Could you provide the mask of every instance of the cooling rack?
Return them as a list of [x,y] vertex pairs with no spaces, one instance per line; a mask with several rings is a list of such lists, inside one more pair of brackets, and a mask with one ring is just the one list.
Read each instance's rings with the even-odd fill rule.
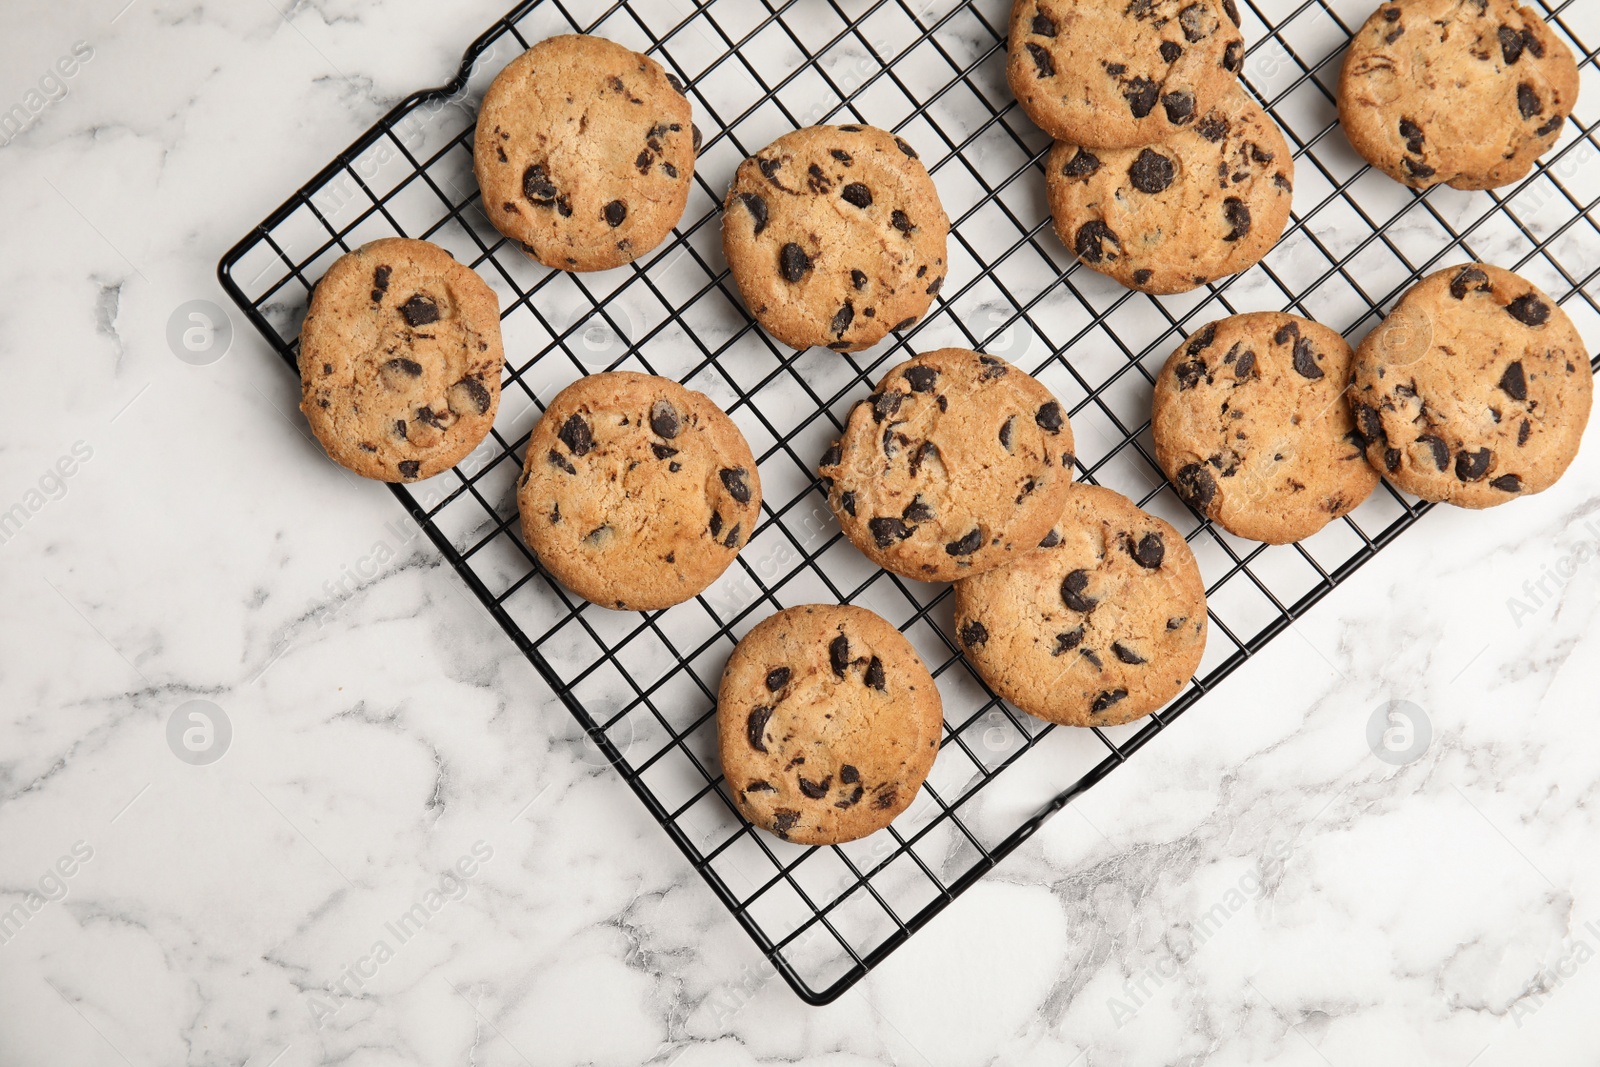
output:
[[[501,409],[490,439],[456,469],[423,482],[393,492],[799,997],[817,1005],[836,999],[1064,807],[1127,760],[1429,509],[1385,485],[1361,509],[1297,546],[1269,547],[1232,538],[1182,505],[1156,467],[1147,421],[1154,374],[1183,338],[1210,320],[1245,310],[1288,309],[1360,338],[1417,278],[1449,263],[1478,258],[1523,272],[1560,301],[1587,337],[1600,336],[1600,234],[1589,212],[1600,202],[1599,89],[1600,4],[1550,0],[1541,7],[1582,61],[1587,93],[1555,149],[1526,181],[1498,193],[1410,192],[1361,164],[1337,128],[1334,94],[1343,48],[1374,0],[1243,0],[1247,84],[1283,128],[1298,158],[1294,218],[1281,245],[1251,272],[1182,297],[1150,299],[1077,266],[1050,229],[1041,173],[1048,141],[1017,108],[1003,76],[1008,0],[526,0],[474,42],[450,85],[409,96],[231,250],[218,268],[223,287],[292,370],[311,286],[341,253],[394,234],[433,240],[479,271],[501,297],[508,358]],[[984,349],[1035,372],[1070,408],[1081,478],[1117,489],[1184,530],[1199,558],[1210,596],[1211,645],[1193,684],[1168,708],[1143,722],[1105,730],[1051,729],[995,699],[962,660],[952,633],[950,591],[877,571],[841,537],[813,473],[821,453],[883,370],[914,352],[947,345]],[[547,402],[577,376],[612,368],[663,374],[709,394],[736,420],[758,454],[765,495],[761,524],[733,568],[699,598],[662,613],[619,613],[584,604],[543,574],[519,537],[514,484],[529,431]],[[734,812],[717,766],[714,705],[720,670],[738,638],[775,609],[806,602],[850,602],[874,609],[904,630],[938,677],[947,715],[940,755],[919,800],[887,830],[843,847],[803,848],[754,830]],[[705,140],[688,209],[672,239],[634,265],[599,274],[568,275],[539,268],[495,231],[482,211],[471,164],[476,105],[493,76],[534,41],[569,31],[598,33],[653,55],[686,84]],[[867,353],[793,352],[769,339],[744,312],[720,254],[720,201],[739,161],[792,127],[866,121],[902,134],[929,165],[953,222],[948,285],[924,323]]]

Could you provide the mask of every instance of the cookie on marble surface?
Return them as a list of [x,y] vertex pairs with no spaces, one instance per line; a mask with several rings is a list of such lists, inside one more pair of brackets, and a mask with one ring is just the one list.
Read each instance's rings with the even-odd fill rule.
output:
[[1012,9],[1007,73],[1012,90],[1029,117],[1055,139],[1093,148],[1130,148],[1162,142],[1188,127],[1220,103],[1242,69],[1245,51],[1235,0],[1016,0]]
[[842,438],[828,449],[819,470],[830,504],[848,538],[876,564],[903,576],[926,581],[948,581],[987,570],[1037,546],[1059,515],[1073,469],[1073,433],[1063,408],[1042,383],[1003,360],[963,349],[945,349],[923,354],[890,370],[870,396],[852,408]]
[[1347,137],[1361,156],[1396,180],[1419,189],[1443,183],[1465,190],[1496,188],[1520,180],[1556,142],[1579,94],[1579,73],[1573,56],[1535,9],[1507,0],[1392,0],[1379,6],[1355,36],[1345,58],[1338,91],[1339,115]]
[[1591,410],[1594,387],[1588,350],[1570,319],[1549,296],[1516,274],[1486,264],[1468,264],[1439,271],[1415,285],[1358,348],[1350,397],[1358,428],[1365,438],[1368,458],[1394,485],[1421,498],[1480,510],[1547,489],[1559,479],[1577,455]]
[[700,593],[724,572],[748,540],[759,518],[761,487],[754,456],[739,429],[708,397],[664,378],[629,372],[610,372],[583,377],[556,396],[531,434],[517,496],[524,536],[545,569],[569,589],[593,603],[620,610],[655,610],[678,604]]
[[408,482],[431,477],[458,464],[489,434],[497,411],[504,358],[497,296],[474,271],[456,261],[446,250],[426,242],[395,238],[376,241],[338,259],[315,287],[301,337],[302,411],[330,458],[361,476],[389,482]]
[[1278,127],[1242,86],[1233,85],[1199,121],[1176,132],[1165,143],[1125,149],[1092,149],[1058,141],[1046,160],[1046,185],[1056,233],[1083,263],[1129,287],[1155,294],[1179,293],[1250,268],[1275,246],[1289,220],[1293,193],[1293,154]]
[[933,678],[907,638],[878,615],[859,607],[815,605],[789,608],[760,622],[739,642],[722,675],[717,704],[719,744],[723,772],[736,806],[747,819],[786,840],[807,845],[835,844],[861,838],[889,824],[911,804],[934,763],[942,731],[942,703]]
[[1202,660],[1208,629],[1204,584],[1191,549],[1174,528],[1110,489],[1075,484],[1042,547],[1005,566],[955,584],[955,622],[958,638],[971,664],[998,695],[1036,717],[1064,725],[1105,727],[1133,721],[1160,708],[1183,690]]
[[1155,383],[1152,425],[1157,461],[1188,504],[1237,536],[1274,544],[1289,544],[1310,536],[1362,504],[1381,480],[1369,462],[1345,395],[1354,358],[1351,348],[1335,330],[1286,313],[1251,313],[1209,324],[1171,355]]
[[929,173],[906,140],[871,126],[814,126],[788,133],[740,165],[725,204],[722,244],[736,284],[750,312],[773,337],[796,349],[823,345],[847,353],[871,347],[893,331],[910,328],[926,313],[945,281],[949,222]]
[[483,209],[496,227],[541,263],[558,270],[599,271],[631,262],[658,246],[682,217],[691,187],[699,137],[681,84],[652,59],[603,38],[577,34],[552,37],[535,45],[503,70],[486,93],[480,110],[474,149],[476,175],[482,191]]

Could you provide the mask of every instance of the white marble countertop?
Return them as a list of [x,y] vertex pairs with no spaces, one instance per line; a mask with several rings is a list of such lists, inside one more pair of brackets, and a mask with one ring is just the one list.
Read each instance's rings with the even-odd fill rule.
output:
[[[203,367],[176,358],[166,336],[173,313],[192,299],[224,304],[214,264],[234,241],[409,91],[447,81],[464,48],[509,0],[56,0],[11,0],[0,14],[0,109],[20,102],[31,121],[0,150],[0,356],[11,400],[0,426],[0,511],[23,505],[0,544],[0,1065],[131,1065],[843,1063],[1497,1065],[1594,1063],[1600,944],[1600,452],[1594,439],[1557,489],[1487,514],[1436,510],[1102,785],[1073,805],[840,1001],[821,1010],[800,1004],[614,773],[585,751],[570,717],[424,538],[406,536],[388,491],[342,478],[307,442],[292,377],[238,314],[227,356]],[[192,699],[223,708],[231,732],[223,759],[199,766],[175,758],[168,721]],[[1391,699],[1420,708],[1427,747],[1398,766],[1368,747],[1368,719]],[[348,577],[379,540],[395,550],[372,577]],[[419,902],[429,917],[421,929],[392,926]]]

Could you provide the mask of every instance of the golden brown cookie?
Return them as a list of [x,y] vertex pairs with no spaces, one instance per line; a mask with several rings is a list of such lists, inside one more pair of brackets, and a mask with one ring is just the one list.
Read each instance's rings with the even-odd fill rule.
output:
[[1155,384],[1152,426],[1157,460],[1182,497],[1197,510],[1240,537],[1279,545],[1302,540],[1362,504],[1381,480],[1368,461],[1346,397],[1354,353],[1337,331],[1285,313],[1255,313],[1231,317],[1203,328],[1171,356]]
[[1338,93],[1340,120],[1352,145],[1369,163],[1401,182],[1420,189],[1443,183],[1466,190],[1495,188],[1520,180],[1555,142],[1578,97],[1580,77],[1572,54],[1534,9],[1508,0],[1394,0],[1380,5],[1355,36],[1345,58]]
[[667,379],[627,371],[585,376],[554,398],[531,434],[517,498],[525,537],[546,570],[572,591],[594,603],[619,610],[655,610],[683,602],[700,593],[724,572],[750,537],[760,516],[761,487],[754,457],[738,428],[709,398]]
[[476,174],[483,194],[483,209],[496,226],[547,267],[572,271],[600,271],[627,263],[657,247],[681,219],[692,182],[698,139],[689,102],[677,80],[652,59],[600,37],[565,34],[542,41],[506,67],[489,87],[481,106],[474,149]]
[[1292,153],[1279,128],[1242,87],[1235,85],[1196,123],[1172,134],[1167,143],[1126,149],[1094,150],[1058,141],[1046,161],[1046,185],[1056,232],[1085,264],[1131,288],[1155,294],[1176,294],[1248,269],[1263,258],[1280,239],[1291,214],[1294,168]]
[[302,408],[316,437],[334,461],[367,478],[403,483],[431,477],[456,465],[483,441],[492,427],[499,402],[503,356],[498,299],[482,278],[437,246],[404,238],[375,241],[338,259],[316,286],[301,337]]
[[859,607],[814,605],[786,609],[757,624],[737,645],[722,676],[717,705],[719,742],[723,771],[736,806],[747,819],[787,840],[802,844],[835,844],[861,838],[889,824],[911,804],[934,763],[942,731],[942,703],[934,680],[908,640],[880,616]]
[[1016,0],[1012,9],[1007,73],[1012,90],[1029,117],[1055,139],[1093,148],[1128,148],[1164,142],[1213,109],[1236,81],[1245,59],[1236,0]]
[[1048,389],[1026,373],[1000,359],[963,349],[945,349],[920,355],[888,372],[872,394],[852,409],[843,436],[824,456],[819,473],[845,535],[875,563],[903,576],[926,581],[948,581],[985,571],[1035,547],[1057,518],[1072,476],[1074,442],[1067,415]]
[[1032,715],[1063,725],[1104,727],[1133,721],[1162,707],[1183,689],[1202,660],[1208,628],[1204,585],[1193,552],[1175,529],[1110,489],[1075,484],[1056,525],[1041,548],[1005,566],[955,584],[955,626],[968,659],[997,694]]
[[1559,479],[1577,455],[1592,406],[1593,380],[1587,349],[1570,319],[1550,297],[1518,275],[1486,264],[1466,264],[1435,273],[1414,286],[1357,350],[1351,402],[1371,463],[1401,489],[1429,501],[1443,501],[1467,508],[1486,508],[1547,489]]
[[949,222],[930,176],[907,141],[871,126],[812,126],[783,136],[740,166],[724,206],[723,245],[732,275],[751,314],[779,341],[798,349],[824,345],[839,351],[858,351],[880,342],[890,331],[908,329],[924,315],[944,283]]

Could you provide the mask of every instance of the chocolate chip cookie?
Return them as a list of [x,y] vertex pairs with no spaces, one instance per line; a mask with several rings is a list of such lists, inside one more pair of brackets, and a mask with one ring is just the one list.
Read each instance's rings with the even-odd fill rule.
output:
[[892,369],[851,412],[842,438],[829,448],[820,465],[822,482],[845,535],[875,563],[905,577],[928,581],[947,581],[983,572],[1035,547],[1057,519],[1073,472],[1073,434],[1062,406],[1040,382],[1003,360],[963,349],[945,349],[918,356]]
[[530,435],[518,496],[523,533],[545,569],[565,586],[593,603],[620,610],[655,610],[683,602],[700,593],[724,572],[750,537],[759,518],[761,487],[754,457],[739,429],[709,398],[667,379],[629,372],[590,375],[567,387],[554,399]]
[[1130,148],[1163,142],[1194,123],[1219,103],[1242,69],[1245,51],[1235,0],[1016,0],[1012,9],[1007,73],[1012,90],[1031,119],[1054,138],[1090,148]]
[[1160,144],[1124,149],[1092,149],[1058,141],[1046,160],[1046,185],[1057,234],[1082,262],[1129,287],[1156,294],[1179,293],[1250,268],[1268,253],[1281,237],[1290,216],[1294,170],[1292,152],[1275,123],[1241,86],[1233,85],[1213,109]]
[[814,126],[788,133],[740,165],[725,204],[722,244],[735,281],[750,312],[778,340],[797,349],[823,345],[844,353],[869,348],[891,332],[912,327],[926,312],[945,281],[949,223],[932,180],[912,146],[903,139],[871,126]]
[[1524,178],[1538,158],[1555,144],[1579,94],[1579,76],[1574,57],[1535,9],[1507,0],[1395,0],[1378,7],[1354,38],[1345,58],[1338,91],[1339,116],[1351,144],[1369,163],[1406,185],[1422,189],[1441,183],[1468,190],[1496,188]]
[[1577,454],[1592,406],[1593,382],[1587,349],[1570,319],[1544,292],[1513,273],[1485,264],[1466,264],[1432,274],[1409,291],[1381,325],[1364,340],[1356,354],[1351,403],[1370,461],[1398,487],[1423,499],[1482,509],[1545,490],[1558,481]]
[[503,352],[497,296],[479,276],[436,245],[404,238],[372,242],[338,259],[316,286],[301,337],[302,408],[313,432],[333,460],[365,477],[394,483],[429,478],[456,465],[483,441],[493,424],[499,401]]
[[814,605],[789,608],[758,623],[737,646],[722,676],[717,705],[720,755],[729,791],[744,817],[786,840],[807,845],[836,844],[860,838],[884,827],[910,806],[935,761],[942,728],[942,702],[932,677],[906,637],[877,615],[859,607]]
[[1316,323],[1284,313],[1253,313],[1233,317],[1206,326],[1173,354],[1158,377],[1154,390],[1153,431],[1157,460],[1182,497],[1197,510],[1240,537],[1277,545],[1303,540],[1363,503],[1378,484],[1345,396],[1354,354],[1340,334]]
[[968,659],[996,694],[1032,715],[1062,725],[1105,727],[1129,722],[1157,710],[1180,692],[1201,662],[1208,629],[1204,584],[1190,546],[1169,524],[1145,512],[1113,490],[1076,484],[1042,548],[1007,565],[955,584],[955,627]]
[[475,171],[483,194],[483,209],[496,227],[541,263],[563,271],[597,271],[625,264],[654,249],[683,217],[700,140],[681,84],[654,60],[600,37],[565,34],[540,42],[504,69],[485,94],[476,130]]

